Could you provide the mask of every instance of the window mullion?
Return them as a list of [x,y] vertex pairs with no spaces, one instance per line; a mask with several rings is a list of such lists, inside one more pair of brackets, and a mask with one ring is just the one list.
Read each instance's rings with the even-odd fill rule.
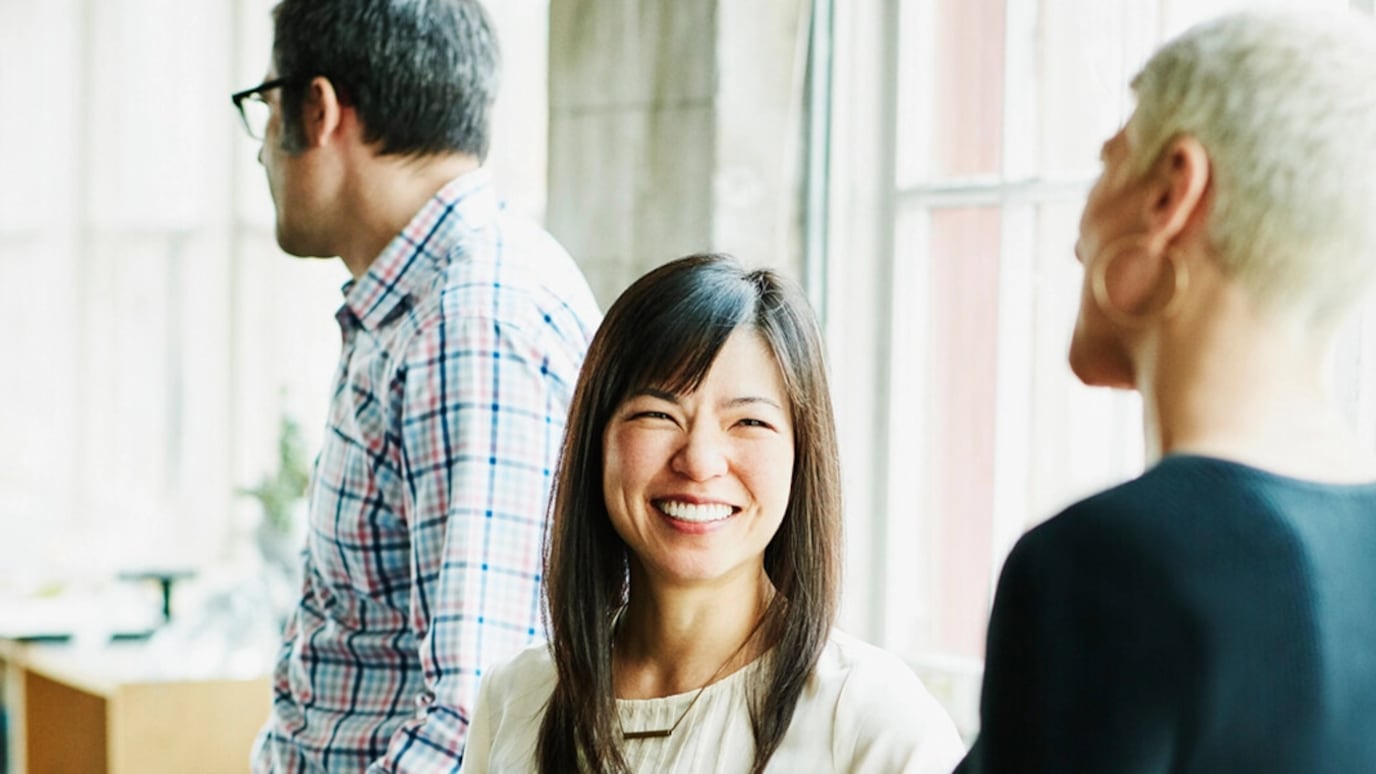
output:
[[1055,197],[1080,197],[1086,188],[1083,181],[1043,181],[1038,179],[1040,138],[1038,65],[1039,3],[1035,0],[1009,0],[1005,6],[1005,48],[1003,134],[1004,180],[1017,181],[1006,185],[1002,208],[999,271],[995,405],[995,447],[990,558],[990,595],[995,587],[1003,556],[1021,532],[1027,520],[1031,417],[1036,405],[1032,384],[1032,354],[1036,351],[1033,306],[1037,201]]

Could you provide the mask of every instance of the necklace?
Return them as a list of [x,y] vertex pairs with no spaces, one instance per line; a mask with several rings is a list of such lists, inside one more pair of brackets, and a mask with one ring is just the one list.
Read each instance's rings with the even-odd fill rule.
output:
[[[733,653],[729,656],[694,694],[688,704],[672,725],[666,728],[631,731],[622,730],[622,737],[624,741],[645,739],[666,738],[670,737],[683,721],[706,689],[718,679],[726,668],[730,664],[743,652],[747,644],[753,640],[763,622],[763,616],[761,616],[751,631]],[[618,726],[620,721],[618,714]]]

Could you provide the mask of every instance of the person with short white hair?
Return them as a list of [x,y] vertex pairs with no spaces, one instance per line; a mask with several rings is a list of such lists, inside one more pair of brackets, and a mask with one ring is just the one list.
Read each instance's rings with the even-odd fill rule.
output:
[[1324,384],[1325,364],[1339,325],[1370,287],[1376,267],[1376,29],[1365,15],[1312,12],[1234,14],[1194,27],[1156,52],[1132,83],[1139,103],[1126,125],[1103,146],[1103,172],[1086,201],[1075,252],[1084,267],[1079,313],[1068,357],[1073,371],[1085,384],[1136,390],[1142,397],[1149,469],[1138,478],[1083,500],[1023,536],[1003,567],[989,626],[979,737],[958,772],[1257,772],[1281,774],[1376,771],[1376,455],[1335,408]]

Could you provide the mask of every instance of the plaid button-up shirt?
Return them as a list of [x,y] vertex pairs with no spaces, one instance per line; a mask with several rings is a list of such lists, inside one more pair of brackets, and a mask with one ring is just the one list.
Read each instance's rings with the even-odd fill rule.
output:
[[482,667],[522,648],[539,634],[540,556],[548,495],[578,368],[600,316],[590,290],[574,262],[547,233],[501,210],[485,170],[452,181],[424,206],[362,276],[344,286],[345,301],[337,315],[344,341],[329,420],[310,486],[310,522],[301,601],[288,621],[277,668],[272,713],[255,746],[254,771],[449,771],[457,769]]

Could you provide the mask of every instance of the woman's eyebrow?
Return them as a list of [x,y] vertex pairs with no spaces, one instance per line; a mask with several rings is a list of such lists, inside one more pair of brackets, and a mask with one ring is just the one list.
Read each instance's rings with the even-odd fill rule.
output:
[[783,410],[782,406],[777,402],[771,398],[760,396],[743,396],[734,398],[724,401],[722,405],[729,407],[737,407],[742,405],[757,404],[765,404],[773,407],[781,411]]
[[680,397],[675,393],[655,387],[644,387],[633,391],[629,397],[631,398],[645,396],[656,398],[677,404],[680,403]]
[[[724,407],[732,408],[744,405],[761,404],[768,405],[780,411],[784,410],[781,404],[773,399],[765,396],[748,395],[727,399],[719,404]],[[645,387],[632,391],[630,398],[645,396],[663,400],[677,405],[681,403],[681,397],[677,394],[660,388],[650,387]]]

